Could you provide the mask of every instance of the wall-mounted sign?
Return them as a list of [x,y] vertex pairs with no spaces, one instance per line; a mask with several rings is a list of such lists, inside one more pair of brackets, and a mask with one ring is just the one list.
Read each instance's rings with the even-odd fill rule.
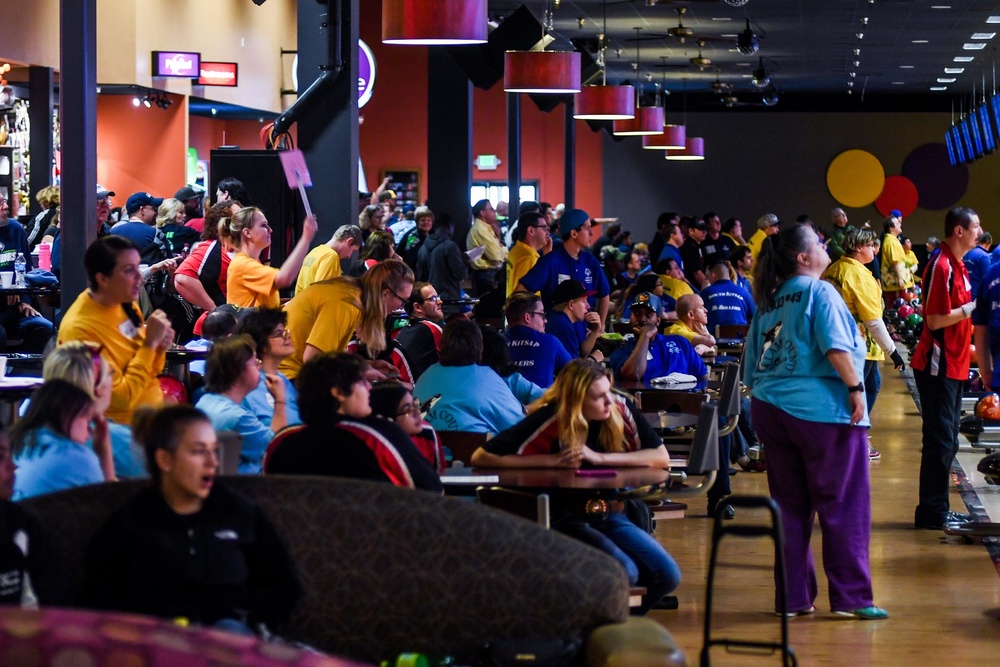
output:
[[495,155],[482,155],[478,155],[472,163],[480,170],[496,170],[501,162],[501,160]]
[[359,97],[358,102],[359,108],[363,107],[370,99],[373,93],[376,75],[376,66],[375,59],[369,47],[364,41],[359,39],[358,44],[359,48],[358,53],[358,89]]
[[210,86],[236,87],[238,84],[238,63],[234,62],[214,62],[202,61],[200,64],[200,76],[197,81],[197,85]]
[[200,75],[200,53],[194,52],[179,52],[153,51],[152,56],[152,77],[166,77],[189,78],[197,79]]

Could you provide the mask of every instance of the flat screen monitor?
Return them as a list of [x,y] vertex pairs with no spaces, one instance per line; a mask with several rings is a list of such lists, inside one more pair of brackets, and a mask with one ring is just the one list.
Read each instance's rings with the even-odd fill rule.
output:
[[981,129],[984,149],[986,153],[993,153],[997,147],[997,140],[993,124],[990,118],[988,105],[985,102],[977,111],[979,122]]
[[950,128],[944,135],[946,148],[948,153],[949,163],[954,167],[958,162],[956,156],[954,147],[952,141],[951,133]]
[[989,107],[989,115],[991,116],[992,126],[995,131],[998,145],[1000,145],[1000,94],[994,94],[985,106]]
[[965,152],[966,162],[970,163],[974,161],[978,158],[978,154],[975,150],[972,140],[971,134],[967,120],[967,119],[958,122],[958,126],[961,138],[962,138],[964,151]]
[[983,157],[985,153],[978,120],[975,111],[963,121],[966,127],[968,127],[972,141],[973,153],[976,159]]
[[953,125],[949,131],[952,139],[952,143],[956,157],[956,164],[964,163],[968,161],[966,155],[964,144],[957,125]]

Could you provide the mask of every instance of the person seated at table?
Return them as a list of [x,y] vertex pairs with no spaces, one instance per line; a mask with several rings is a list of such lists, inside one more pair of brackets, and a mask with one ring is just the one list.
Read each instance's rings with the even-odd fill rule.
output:
[[227,274],[227,302],[243,307],[267,306],[280,307],[279,290],[290,287],[294,284],[317,227],[315,216],[307,216],[303,222],[301,234],[279,269],[262,264],[259,259],[262,252],[271,246],[271,228],[262,211],[254,206],[242,209],[229,218],[224,218],[220,228],[220,235],[226,238],[236,251],[231,261]]
[[557,337],[545,332],[547,317],[541,298],[537,294],[525,292],[515,292],[507,301],[504,311],[508,326],[507,333],[509,349],[513,363],[525,378],[541,387],[545,388],[551,385],[557,372],[574,357]]
[[[184,349],[207,352],[216,341],[226,338],[236,333],[238,322],[238,316],[243,310],[233,305],[224,303],[207,314],[201,325],[201,338],[191,340],[184,344]],[[188,365],[189,371],[203,376],[205,372],[205,361],[200,359],[191,361]]]
[[748,325],[756,310],[752,296],[731,280],[729,264],[720,261],[709,267],[707,274],[710,285],[702,290],[700,295],[704,302],[707,312],[707,328],[709,332],[716,332],[719,325]]
[[659,276],[663,289],[663,295],[672,299],[676,303],[682,296],[695,293],[695,289],[686,279],[682,265],[675,260],[669,259],[663,261],[658,268]]
[[[102,358],[100,346],[94,343],[81,341],[70,341],[53,350],[44,361],[42,375],[44,380],[64,380],[89,393],[95,402],[95,411],[104,414],[111,400],[112,376],[108,362]],[[145,456],[142,446],[134,441],[130,425],[116,423],[111,419],[106,419],[110,439],[115,473],[118,478],[146,477]],[[30,406],[30,401],[23,406],[25,413]]]
[[599,362],[603,361],[603,353],[594,347],[603,330],[603,324],[598,313],[591,311],[588,297],[593,294],[584,288],[583,284],[572,278],[559,284],[554,291],[553,298],[555,304],[553,313],[549,316],[544,331],[557,337],[572,357],[590,357]]
[[442,474],[446,466],[446,462],[442,446],[436,432],[422,417],[419,403],[414,398],[409,388],[399,382],[389,381],[374,384],[370,390],[369,400],[373,415],[394,422],[409,436],[418,450],[438,473]]
[[111,515],[96,532],[86,552],[81,606],[149,615],[246,634],[256,633],[267,636],[266,629],[286,621],[301,593],[293,562],[280,536],[259,506],[216,480],[218,462],[216,433],[208,416],[193,407],[180,405],[138,413],[135,425],[136,437],[144,444],[152,482]]
[[480,365],[483,352],[483,337],[477,324],[465,319],[457,319],[446,325],[442,336],[439,363],[433,365],[420,377],[414,388],[414,394],[422,404],[431,403],[424,417],[437,431],[466,431],[480,433],[497,433],[520,421],[524,414],[523,407],[502,378],[491,368]]
[[639,293],[630,306],[630,323],[636,333],[633,340],[627,342],[611,354],[608,364],[620,379],[649,381],[676,372],[694,376],[700,380],[708,380],[708,370],[698,351],[683,336],[658,334],[658,319],[652,306],[653,295],[649,293]]
[[31,403],[25,416],[19,420],[11,432],[14,460],[19,472],[15,482],[14,499],[18,500],[75,487],[115,480],[113,453],[106,420],[101,410],[104,399],[99,402],[88,392],[67,381],[58,379],[47,381],[33,394]]
[[295,353],[283,360],[279,369],[289,378],[295,380],[303,364],[311,358],[325,352],[346,350],[354,335],[364,346],[367,354],[380,359],[365,367],[374,379],[385,379],[383,374],[393,370],[392,364],[380,358],[391,346],[386,334],[385,323],[388,315],[402,306],[411,295],[414,280],[412,271],[402,261],[390,259],[380,263],[365,273],[360,280],[341,278],[314,283],[291,299],[285,306],[288,317],[287,329],[291,331]]
[[707,326],[708,320],[708,312],[702,298],[695,294],[681,296],[677,301],[677,321],[664,332],[670,335],[679,335],[685,338],[694,346],[703,346],[711,349],[716,343],[714,336],[709,333]]
[[365,375],[367,362],[357,355],[341,352],[319,354],[303,365],[297,381],[300,392],[300,414],[305,424],[288,429],[269,449],[265,462],[265,474],[321,475],[364,479],[440,493],[442,488],[438,473],[399,426],[382,418],[373,416],[370,401],[370,384]]
[[103,346],[102,356],[110,365],[113,380],[110,406],[106,412],[107,417],[120,424],[130,423],[135,408],[146,405],[157,406],[164,400],[156,374],[164,367],[166,349],[173,343],[174,331],[167,316],[160,310],[154,310],[144,322],[137,302],[143,281],[139,266],[139,251],[131,241],[116,235],[109,235],[98,239],[89,246],[84,256],[89,288],[80,294],[64,315],[58,333],[59,345],[73,340],[90,341]]
[[518,371],[511,359],[507,341],[501,332],[489,325],[479,325],[483,340],[483,352],[480,364],[493,369],[504,381],[521,404],[527,405],[536,400],[544,393],[544,389],[523,377]]
[[[53,336],[54,326],[38,312],[27,298],[17,295],[6,295],[0,301],[0,349],[4,348],[8,339],[18,339],[22,341],[15,351],[35,354],[42,353]],[[26,233],[20,223],[9,218],[9,206],[4,196],[0,193],[0,271],[13,273],[15,269],[15,261],[18,255],[23,255],[26,263],[26,270],[32,270],[31,252]]]
[[395,253],[395,244],[392,233],[388,231],[373,231],[364,242],[364,248],[361,252],[357,261],[351,269],[349,275],[353,277],[360,277],[367,271],[378,263],[387,259],[402,259]]
[[214,344],[206,361],[206,392],[197,402],[195,406],[207,415],[217,431],[233,431],[241,435],[242,441],[238,470],[242,474],[255,474],[261,472],[261,461],[267,446],[276,432],[287,425],[287,405],[284,382],[274,374],[265,375],[267,387],[274,400],[273,415],[269,425],[264,424],[251,410],[244,406],[243,400],[260,385],[261,363],[256,354],[256,347],[251,336],[244,334],[238,334]]
[[439,349],[444,323],[444,316],[442,308],[442,300],[434,286],[427,282],[417,281],[413,286],[410,298],[404,304],[404,308],[409,317],[409,325],[395,332],[394,337],[400,351],[409,369],[407,374],[411,382],[415,382],[426,369],[439,360]]
[[282,310],[261,307],[244,312],[239,321],[237,333],[249,335],[255,343],[257,356],[260,362],[260,374],[258,386],[247,395],[243,402],[243,407],[248,408],[266,426],[271,426],[272,420],[275,410],[275,398],[269,390],[267,384],[267,376],[275,376],[284,384],[286,419],[287,426],[301,423],[298,408],[298,394],[292,382],[279,371],[280,362],[295,352],[290,332],[287,328],[287,314]]
[[[670,468],[669,454],[659,437],[645,418],[627,398],[613,391],[610,371],[589,360],[578,359],[570,362],[543,396],[529,407],[529,414],[521,422],[499,434],[474,452],[471,461],[474,466],[577,469],[585,466]],[[594,517],[577,512],[556,519],[552,527],[607,552],[623,565],[631,586],[644,586],[648,590],[637,613],[644,614],[660,600],[678,587],[681,577],[678,565],[653,536],[627,519],[621,502],[615,502],[607,517]]]
[[660,278],[657,274],[650,272],[639,276],[634,284],[625,290],[616,317],[617,321],[626,322],[630,320],[630,307],[636,296],[641,293],[647,292],[653,296],[650,303],[656,312],[660,322],[676,321],[676,302],[673,298],[666,295]]

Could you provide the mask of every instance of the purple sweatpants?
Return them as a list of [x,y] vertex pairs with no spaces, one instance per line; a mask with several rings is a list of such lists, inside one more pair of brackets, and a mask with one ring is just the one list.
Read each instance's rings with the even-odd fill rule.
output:
[[810,545],[814,516],[818,515],[822,534],[823,562],[829,585],[830,606],[832,611],[848,611],[873,605],[873,597],[869,560],[871,509],[866,428],[841,424],[829,424],[801,420],[766,402],[753,398],[751,407],[753,423],[766,454],[767,476],[771,495],[780,508],[783,525],[789,611],[803,611],[813,606],[817,595],[817,580]]

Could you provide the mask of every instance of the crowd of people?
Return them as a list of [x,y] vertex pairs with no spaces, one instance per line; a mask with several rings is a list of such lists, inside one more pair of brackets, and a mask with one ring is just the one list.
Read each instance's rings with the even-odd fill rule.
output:
[[[449,455],[437,432],[456,431],[489,434],[471,462],[489,467],[670,467],[666,446],[622,387],[650,385],[672,374],[706,382],[720,338],[744,338],[743,381],[750,392],[738,430],[719,443],[723,460],[748,468],[749,450],[766,451],[767,481],[784,519],[789,614],[812,614],[818,587],[809,545],[814,516],[820,516],[832,611],[861,620],[888,617],[874,602],[868,560],[871,513],[867,463],[880,457],[868,434],[885,357],[900,371],[906,366],[884,311],[922,283],[926,326],[911,360],[924,411],[923,458],[915,526],[930,529],[964,518],[948,508],[948,470],[956,449],[959,400],[968,372],[973,325],[984,383],[1000,385],[991,367],[1000,350],[1000,271],[974,211],[952,209],[922,278],[898,210],[885,219],[881,235],[869,225],[851,227],[843,210],[834,210],[826,230],[805,216],[790,224],[764,213],[747,240],[740,219],[662,213],[650,243],[637,242],[617,220],[597,230],[589,213],[526,200],[514,216],[486,199],[473,204],[467,238],[454,239],[454,221],[425,207],[399,206],[391,189],[359,194],[358,223],[339,225],[328,241],[311,248],[318,220],[307,216],[280,267],[267,264],[273,228],[241,184],[226,178],[203,212],[203,193],[187,185],[169,199],[134,192],[114,224],[109,190],[98,185],[96,214],[101,232],[84,255],[88,284],[55,328],[28,303],[7,302],[0,311],[0,325],[34,351],[58,344],[45,361],[43,382],[9,436],[0,436],[0,464],[18,463],[17,477],[0,466],[0,491],[15,499],[127,477],[149,477],[152,485],[101,528],[86,563],[101,585],[86,590],[87,605],[177,617],[248,632],[285,618],[299,591],[286,554],[260,510],[218,482],[217,440],[230,433],[240,436],[239,474],[346,475],[439,494]],[[672,557],[620,504],[598,518],[567,509],[557,515],[554,527],[611,554],[646,592],[638,613],[654,608],[676,589],[682,576]],[[241,551],[222,544],[219,559],[184,559],[179,531],[229,525],[252,526],[256,542]],[[175,344],[208,351],[184,405],[167,406],[160,380],[167,350]],[[29,254],[33,239],[59,242],[58,191],[27,234],[0,199],[0,233]],[[709,492],[708,513],[733,518],[725,469]],[[0,271],[15,259],[0,253]]]

